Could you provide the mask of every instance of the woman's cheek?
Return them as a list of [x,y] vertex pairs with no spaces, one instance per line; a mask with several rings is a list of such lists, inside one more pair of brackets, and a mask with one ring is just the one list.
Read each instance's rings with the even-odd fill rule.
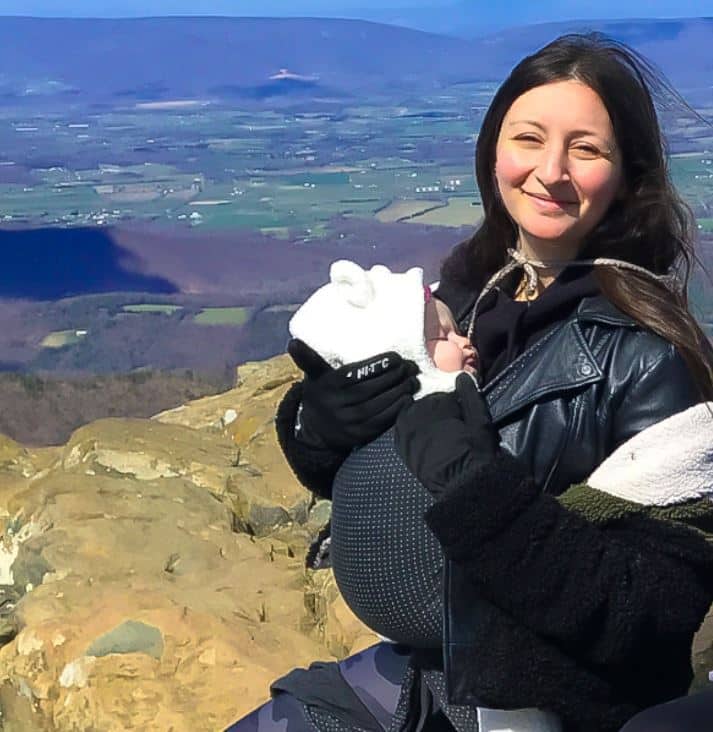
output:
[[579,175],[577,182],[584,195],[589,195],[593,202],[597,202],[608,203],[614,196],[619,185],[619,179],[617,175],[612,175],[612,171],[605,168],[593,169],[586,174]]
[[518,151],[507,147],[498,152],[495,168],[496,179],[498,183],[512,184],[527,173],[528,163],[528,156],[526,151]]

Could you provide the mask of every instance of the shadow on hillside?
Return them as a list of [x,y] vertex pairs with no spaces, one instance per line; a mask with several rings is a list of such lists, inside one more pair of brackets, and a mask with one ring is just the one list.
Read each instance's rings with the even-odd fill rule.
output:
[[180,290],[175,284],[164,278],[142,274],[140,260],[132,253],[116,244],[111,235],[111,230],[93,227],[70,228],[56,228],[49,227],[23,230],[0,230],[0,250],[2,254],[0,284],[0,297],[39,300],[52,300],[71,296],[118,291],[125,292],[175,293]]

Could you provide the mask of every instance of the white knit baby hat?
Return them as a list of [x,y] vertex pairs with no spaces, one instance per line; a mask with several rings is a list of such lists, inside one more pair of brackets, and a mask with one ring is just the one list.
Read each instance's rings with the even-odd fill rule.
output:
[[351,260],[338,260],[331,264],[329,282],[315,291],[294,314],[289,323],[289,331],[292,337],[299,338],[324,358],[334,368],[371,357],[387,351],[397,351],[403,358],[415,361],[422,371],[418,376],[421,387],[414,398],[438,391],[454,391],[457,372],[447,373],[436,368],[427,351],[424,336],[424,309],[425,299],[422,267],[414,267],[403,273],[393,273],[385,265],[376,265],[367,271]]

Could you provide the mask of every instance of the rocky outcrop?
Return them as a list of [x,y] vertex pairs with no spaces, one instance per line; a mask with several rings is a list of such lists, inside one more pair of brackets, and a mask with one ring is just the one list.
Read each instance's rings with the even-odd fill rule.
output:
[[309,572],[302,567],[308,543],[329,515],[329,503],[318,503],[295,481],[276,444],[273,422],[276,406],[298,373],[287,356],[240,367],[235,389],[158,415],[152,419],[102,419],[76,430],[65,446],[32,450],[0,437],[0,642],[0,703],[3,730],[220,730],[269,698],[269,683],[296,666],[307,666],[315,659],[334,660],[379,640],[344,606],[330,571]]
[[[121,731],[219,731],[269,698],[269,683],[296,666],[307,666],[314,660],[338,660],[379,640],[354,616],[341,598],[331,570],[307,571],[302,564],[309,543],[330,516],[330,503],[315,500],[297,483],[277,447],[273,421],[276,408],[287,388],[299,375],[287,356],[240,366],[235,389],[160,414],[151,419],[102,419],[76,430],[65,446],[33,450],[0,436],[0,728],[8,732]],[[698,634],[694,651],[699,686],[713,664],[713,616]]]
[[691,691],[696,691],[711,687],[711,682],[713,682],[713,611],[711,611],[705,620],[694,639],[692,655],[695,677],[691,686]]

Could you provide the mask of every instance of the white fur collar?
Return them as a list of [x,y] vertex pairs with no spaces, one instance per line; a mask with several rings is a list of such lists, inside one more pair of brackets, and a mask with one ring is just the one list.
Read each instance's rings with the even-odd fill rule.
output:
[[667,506],[704,497],[713,498],[713,401],[691,407],[641,431],[619,447],[597,468],[587,481],[589,486],[614,496],[644,505]]

